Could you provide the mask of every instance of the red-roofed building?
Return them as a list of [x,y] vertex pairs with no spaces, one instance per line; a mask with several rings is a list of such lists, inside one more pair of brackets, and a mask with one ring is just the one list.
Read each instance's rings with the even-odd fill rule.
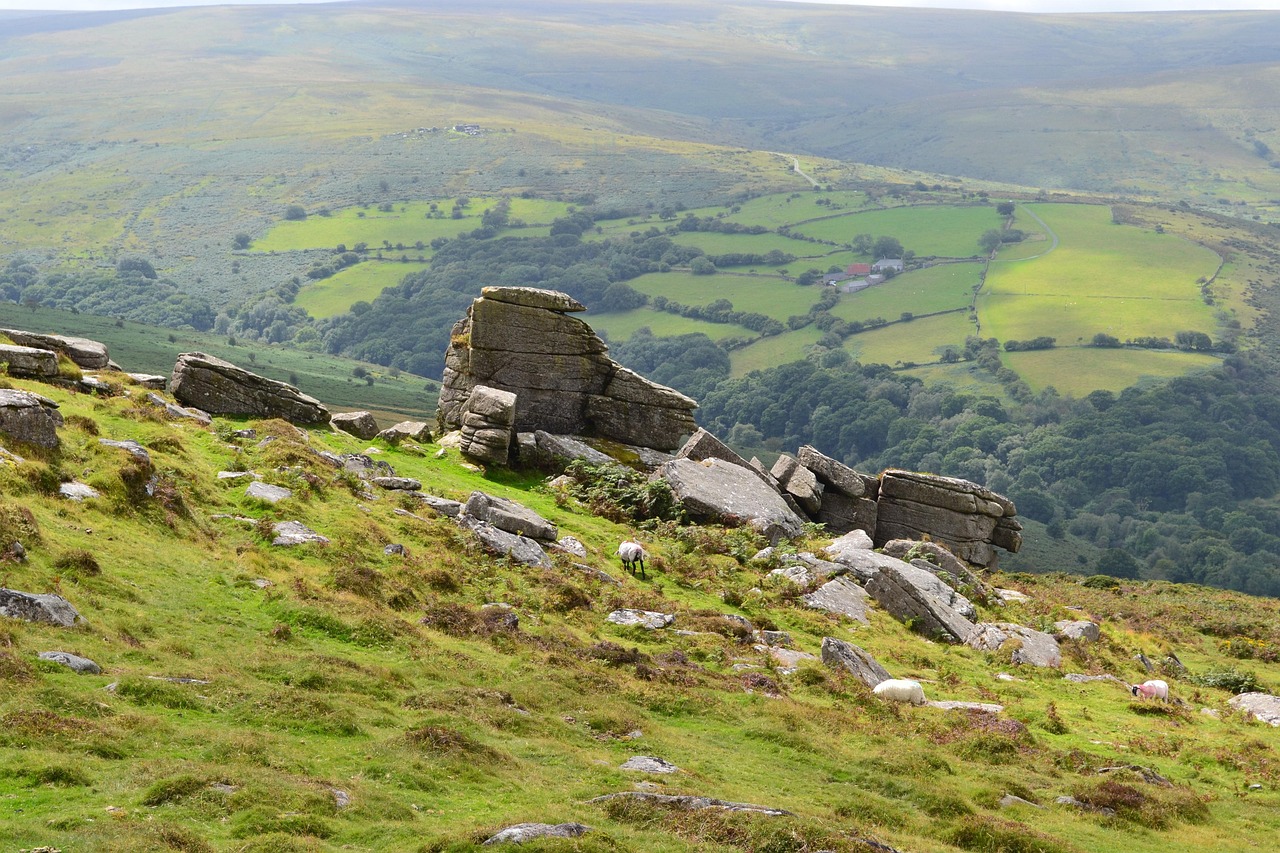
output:
[[850,276],[865,276],[871,272],[871,265],[863,263],[855,263],[849,265],[846,270],[846,274]]

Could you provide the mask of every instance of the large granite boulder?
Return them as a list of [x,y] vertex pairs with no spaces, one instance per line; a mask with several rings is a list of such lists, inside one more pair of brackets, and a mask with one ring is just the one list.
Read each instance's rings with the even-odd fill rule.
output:
[[870,608],[869,594],[848,576],[840,576],[829,581],[812,593],[803,596],[804,603],[811,608],[846,616],[864,625],[869,625],[868,613]]
[[333,415],[330,422],[333,428],[364,440],[373,439],[378,433],[378,426],[372,414],[367,411],[355,411]]
[[592,447],[583,441],[572,436],[556,435],[538,429],[532,433],[519,433],[517,437],[518,453],[521,464],[561,469],[570,462],[580,459],[593,466],[618,464],[614,458]]
[[179,355],[170,380],[171,394],[182,403],[216,415],[246,415],[267,418],[280,418],[298,424],[327,424],[330,420],[329,412],[316,400],[291,385],[259,376],[220,359],[203,353],[192,352]]
[[755,472],[717,458],[710,458],[701,462],[684,459],[674,459],[662,465],[655,474],[668,482],[674,495],[691,517],[697,520],[731,525],[749,525],[772,540],[799,537],[804,531],[804,521],[786,503],[778,493],[763,482]]
[[943,546],[935,542],[900,539],[885,543],[881,550],[886,555],[897,558],[934,573],[950,586],[957,589],[964,588],[968,594],[984,602],[995,599],[996,593],[980,576]]
[[675,454],[676,458],[683,458],[698,462],[713,458],[717,458],[745,468],[752,467],[749,463],[705,428],[699,427],[681,447]]
[[850,498],[868,498],[874,501],[878,495],[879,483],[877,478],[862,474],[825,455],[810,445],[800,447],[796,458],[800,465],[814,474],[827,492],[836,492]]
[[552,561],[538,542],[525,536],[503,530],[487,522],[462,512],[456,519],[459,526],[472,532],[486,552],[496,556],[507,557],[518,564],[542,568],[552,568]]
[[559,534],[556,525],[535,512],[512,500],[495,496],[479,491],[474,491],[462,509],[462,514],[492,525],[506,532],[548,542],[555,542]]
[[[895,539],[917,539],[930,538],[942,542],[954,555],[972,564],[984,567],[994,566],[996,561],[992,537],[999,538],[1005,550],[1016,551],[1021,545],[1021,535],[1014,530],[1012,524],[1016,511],[1013,502],[991,490],[969,481],[927,474],[891,469],[881,475],[874,540],[878,546]],[[994,535],[998,525],[1003,533]],[[1000,525],[1002,518],[1010,521]]]
[[882,565],[866,586],[867,592],[890,614],[901,621],[912,623],[917,631],[925,635],[956,643],[963,642],[973,632],[974,624],[950,606],[948,602],[934,595],[935,588],[920,585],[925,575],[949,592],[954,592],[926,572],[904,564],[898,567]]
[[972,627],[970,634],[962,639],[970,647],[983,651],[1010,650],[1012,663],[1055,668],[1061,666],[1062,660],[1059,644],[1053,636],[1024,626],[1010,623],[980,623]]
[[0,334],[8,337],[17,345],[53,351],[64,354],[79,367],[90,370],[108,369],[110,361],[107,346],[97,341],[78,337],[38,333],[12,329],[0,329]]
[[8,374],[17,377],[40,379],[48,379],[58,375],[58,365],[57,354],[50,350],[24,346],[0,344],[0,361],[6,365]]
[[51,448],[60,445],[56,429],[64,423],[56,402],[35,393],[12,389],[0,389],[0,433],[21,441],[39,446]]
[[84,619],[65,598],[55,594],[34,594],[0,587],[0,616],[31,622],[47,623],[63,627],[70,627]]
[[463,408],[460,450],[466,455],[483,462],[505,465],[508,460],[514,431],[517,397],[514,393],[482,385],[475,385]]
[[439,417],[448,428],[462,428],[465,404],[478,384],[517,394],[514,430],[521,432],[545,431],[549,433],[594,436],[665,450],[678,448],[682,436],[695,430],[692,414],[697,402],[669,388],[653,383],[624,368],[608,357],[606,344],[581,320],[567,314],[585,308],[567,295],[558,292],[516,287],[485,287],[465,318],[455,325],[446,354]]
[[808,515],[815,516],[819,513],[823,499],[823,488],[813,473],[798,463],[796,459],[786,454],[781,454],[775,463],[770,473],[778,481],[780,488],[793,497]]
[[828,667],[845,669],[871,688],[892,677],[889,672],[864,650],[848,642],[825,636],[822,642],[821,651],[821,659]]
[[1227,701],[1229,705],[1258,720],[1274,727],[1280,727],[1280,697],[1262,692],[1253,692],[1234,696]]
[[429,442],[431,438],[430,426],[426,422],[408,420],[399,422],[388,428],[377,433],[376,437],[396,446],[404,441],[423,442]]

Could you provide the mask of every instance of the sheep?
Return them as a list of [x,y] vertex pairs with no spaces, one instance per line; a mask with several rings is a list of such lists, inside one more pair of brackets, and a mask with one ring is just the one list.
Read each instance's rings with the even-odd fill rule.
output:
[[907,679],[888,679],[877,684],[873,689],[874,694],[887,700],[915,705],[924,705],[926,701],[922,686],[919,682]]
[[1166,682],[1162,680],[1149,680],[1139,685],[1131,685],[1130,689],[1133,696],[1147,699],[1152,698],[1164,701],[1168,701],[1168,686]]
[[646,578],[644,561],[648,556],[643,547],[632,539],[621,543],[618,548],[617,554],[621,559],[622,564],[634,577],[636,565],[640,570],[640,578]]

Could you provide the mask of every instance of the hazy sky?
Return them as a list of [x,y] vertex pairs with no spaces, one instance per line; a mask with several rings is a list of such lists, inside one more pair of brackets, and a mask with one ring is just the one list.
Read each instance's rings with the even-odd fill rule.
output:
[[[1280,10],[1280,0],[879,0],[875,2],[851,2],[847,0],[800,0],[804,2],[821,2],[834,4],[911,7],[960,8],[1025,12],[1101,12],[1189,10]],[[213,5],[261,5],[300,2],[333,2],[337,0],[240,0],[231,4],[224,0],[0,0],[0,9],[53,9],[82,11]],[[530,0],[530,6],[536,6],[536,0]]]

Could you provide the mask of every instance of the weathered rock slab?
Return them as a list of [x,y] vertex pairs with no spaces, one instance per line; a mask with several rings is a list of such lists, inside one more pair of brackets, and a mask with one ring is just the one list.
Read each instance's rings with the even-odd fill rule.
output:
[[658,612],[633,609],[620,609],[612,612],[606,617],[606,621],[622,626],[643,628],[649,630],[658,630],[670,626],[675,620],[674,614],[666,614]]
[[506,532],[548,542],[553,542],[559,537],[556,525],[524,506],[512,500],[495,496],[476,490],[471,495],[462,510],[463,514],[488,523]]
[[701,462],[684,459],[675,459],[662,465],[656,474],[667,481],[676,497],[692,518],[699,520],[734,525],[750,524],[772,538],[793,538],[803,534],[804,522],[785,502],[777,492],[771,489],[752,471],[716,458],[711,458]]
[[286,547],[300,545],[309,543],[328,544],[330,540],[298,521],[294,520],[277,523],[273,527],[274,538],[272,542],[273,546]]
[[56,429],[63,425],[63,419],[57,403],[39,394],[15,389],[0,389],[0,433],[21,441],[43,447],[51,448],[60,445]]
[[47,651],[38,653],[39,659],[51,661],[63,665],[80,674],[98,674],[102,672],[101,667],[92,660],[64,651]]
[[463,512],[457,517],[458,524],[473,533],[486,551],[497,556],[504,556],[519,564],[541,568],[551,568],[552,561],[538,542],[531,538],[501,529],[487,522]]
[[0,344],[0,362],[6,363],[8,374],[12,376],[39,379],[48,379],[58,375],[58,363],[57,354],[50,349]]
[[519,844],[539,838],[577,838],[591,831],[591,827],[578,823],[547,824],[543,823],[522,823],[505,828],[483,842],[483,846],[505,843],[514,843]]
[[1229,705],[1273,727],[1280,727],[1280,697],[1262,692],[1253,692],[1234,696],[1227,701]]
[[804,602],[811,608],[844,615],[864,625],[869,624],[868,614],[870,607],[870,597],[864,589],[847,577],[837,577],[813,592],[803,597]]
[[1055,630],[1062,638],[1090,642],[1097,642],[1100,638],[1100,629],[1096,623],[1085,620],[1062,620],[1054,623]]
[[532,433],[531,459],[524,459],[524,445],[521,445],[521,463],[535,464],[563,465],[579,458],[590,465],[601,465],[617,463],[612,457],[592,447],[585,442],[573,436],[557,435],[541,430],[537,430]]
[[998,651],[1007,647],[1011,650],[1013,663],[1045,667],[1060,667],[1062,662],[1061,651],[1057,641],[1053,636],[1024,626],[1011,623],[978,623],[963,640],[968,646],[983,651]]
[[81,368],[91,370],[105,369],[109,366],[110,360],[107,347],[100,342],[84,338],[11,329],[0,329],[0,334],[7,336],[16,344],[22,346],[53,351],[64,354],[74,363]]
[[329,412],[316,400],[289,384],[259,376],[225,361],[203,353],[193,352],[179,355],[170,380],[171,392],[179,402],[213,414],[226,415],[245,415],[269,418],[277,417],[297,424],[327,424],[330,420]]
[[785,492],[793,497],[808,515],[814,516],[819,513],[823,500],[823,487],[813,473],[786,454],[781,454],[770,472]]
[[421,443],[431,441],[430,427],[426,422],[407,420],[398,423],[378,433],[375,437],[394,445],[398,444],[404,441],[412,441]]
[[650,756],[633,756],[621,765],[620,769],[629,771],[659,774],[669,774],[679,772],[680,768],[664,759]]
[[290,489],[257,481],[249,483],[245,495],[250,498],[274,504],[292,497],[294,493]]
[[45,623],[66,627],[71,627],[83,619],[73,605],[60,595],[52,594],[34,594],[0,587],[0,616],[31,622]]
[[514,431],[517,395],[511,392],[482,385],[475,385],[463,407],[459,450],[466,455],[479,461],[491,464],[505,465],[509,459]]
[[407,477],[387,476],[372,477],[370,481],[374,485],[385,490],[396,491],[407,491],[412,492],[421,490],[422,486],[421,482],[416,479]]
[[330,420],[331,427],[335,429],[365,440],[373,439],[379,432],[377,422],[369,411],[355,411],[353,412],[341,413],[333,415]]
[[727,801],[706,797],[686,795],[667,795],[644,792],[621,792],[594,798],[586,802],[593,804],[607,802],[614,799],[633,799],[691,811],[711,809],[740,812],[750,812],[776,816],[789,816],[793,813],[783,809],[752,804]]
[[867,592],[888,612],[901,621],[912,622],[917,630],[926,636],[934,636],[950,642],[962,642],[973,631],[973,623],[950,607],[946,602],[926,592],[914,582],[916,578],[914,574],[925,575],[929,573],[903,564],[903,567],[882,566],[867,584]]
[[942,710],[956,710],[975,711],[993,714],[1000,713],[1005,709],[1001,704],[948,700],[928,700],[924,705]]
[[63,497],[77,502],[100,497],[101,495],[97,490],[87,484],[76,481],[62,483],[59,488],[59,494]]
[[457,518],[463,510],[463,503],[456,501],[432,495],[419,493],[418,496],[423,503],[435,512],[446,517]]
[[821,655],[822,662],[831,668],[842,668],[848,671],[869,687],[872,688],[893,676],[868,653],[856,645],[835,638],[827,637],[822,640]]
[[876,478],[861,474],[826,455],[809,445],[800,446],[797,456],[799,464],[813,473],[818,481],[829,491],[834,491],[849,498],[870,498],[874,500],[878,492],[878,482]]

